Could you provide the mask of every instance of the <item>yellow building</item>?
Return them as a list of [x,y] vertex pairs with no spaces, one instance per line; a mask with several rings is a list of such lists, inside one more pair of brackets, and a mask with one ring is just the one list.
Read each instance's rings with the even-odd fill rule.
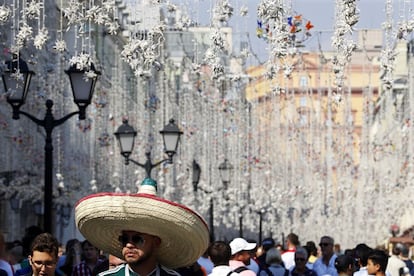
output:
[[[367,32],[367,36],[360,36],[360,40],[369,38],[371,44],[353,52],[352,59],[344,69],[343,87],[339,88],[335,83],[335,74],[332,68],[332,61],[336,52],[300,52],[289,58],[275,62],[282,66],[287,65],[293,68],[289,76],[281,70],[272,78],[268,78],[269,67],[265,65],[250,67],[247,71],[250,81],[246,89],[246,97],[249,102],[258,103],[261,107],[259,113],[266,109],[264,116],[260,116],[263,124],[263,130],[273,123],[265,122],[266,118],[272,120],[271,110],[275,108],[273,99],[277,96],[280,107],[280,124],[285,125],[293,122],[303,121],[304,127],[312,121],[314,125],[325,125],[327,120],[332,121],[335,129],[352,125],[354,140],[354,163],[358,165],[359,144],[364,115],[377,99],[380,88],[380,70],[379,57],[381,53],[381,47],[378,47],[380,31]],[[288,107],[293,100],[296,112],[292,112],[292,106]]]

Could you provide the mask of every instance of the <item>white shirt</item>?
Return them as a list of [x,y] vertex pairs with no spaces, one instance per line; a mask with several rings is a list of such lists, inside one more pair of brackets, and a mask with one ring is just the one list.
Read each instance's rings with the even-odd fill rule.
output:
[[[354,272],[353,276],[368,276],[367,268],[365,267],[361,267],[358,271]],[[386,271],[385,274],[387,276],[391,276],[391,274],[390,273]]]
[[291,268],[295,266],[294,255],[295,257],[295,250],[289,250],[285,252],[281,255],[281,257],[283,262],[286,269],[290,270]]
[[359,270],[354,272],[353,275],[354,276],[368,276],[367,268],[365,267],[361,267]]
[[405,262],[401,260],[398,256],[394,255],[391,255],[391,257],[389,257],[387,266],[386,271],[387,272],[391,274],[391,276],[399,276],[399,269],[406,266]]

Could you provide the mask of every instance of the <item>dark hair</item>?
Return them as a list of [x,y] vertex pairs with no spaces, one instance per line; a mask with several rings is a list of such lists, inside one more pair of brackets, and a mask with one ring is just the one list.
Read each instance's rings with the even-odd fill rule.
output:
[[312,256],[317,256],[318,253],[317,248],[315,242],[311,241],[308,241],[304,247],[308,252],[308,256],[314,255]]
[[409,257],[409,251],[408,247],[404,245],[401,249],[401,255],[404,257]]
[[401,251],[401,248],[398,246],[394,246],[392,250],[392,254],[394,255],[398,255],[396,256],[400,255]]
[[32,243],[30,256],[31,255],[33,255],[33,252],[36,251],[42,252],[46,252],[52,255],[55,258],[56,262],[58,258],[59,244],[57,240],[54,236],[49,233],[43,233],[35,237]]
[[350,264],[353,272],[354,260],[351,256],[347,255],[341,255],[337,257],[334,264],[338,274],[342,272],[347,272],[349,268]]
[[215,266],[222,265],[228,265],[231,257],[231,249],[229,245],[226,242],[222,241],[215,241],[209,246],[208,250],[208,254],[211,260]]
[[373,249],[368,246],[364,243],[361,243],[356,246],[354,250],[356,260],[357,259],[359,259],[360,264],[364,267],[367,265],[368,257],[373,250]]
[[262,246],[265,251],[266,251],[274,247],[275,247],[275,242],[273,238],[269,237],[270,238],[265,238],[262,242]]
[[92,245],[90,241],[86,240],[85,240],[81,243],[81,247],[83,251],[85,247],[85,246],[89,246],[93,247],[98,251],[99,249],[95,246],[93,244]]
[[378,264],[379,266],[379,271],[386,273],[385,272],[388,262],[388,255],[385,251],[376,249],[369,254],[368,259],[369,260],[371,260],[373,264]]
[[[75,261],[76,255],[76,254],[80,254],[82,252],[76,252],[75,246],[76,244],[80,244],[80,241],[77,239],[71,239],[67,241],[66,246],[66,256],[64,266],[73,267]],[[70,274],[68,273],[67,273],[65,274]]]
[[291,233],[289,234],[288,234],[287,238],[293,245],[298,246],[300,245],[299,238],[296,234],[292,233]]

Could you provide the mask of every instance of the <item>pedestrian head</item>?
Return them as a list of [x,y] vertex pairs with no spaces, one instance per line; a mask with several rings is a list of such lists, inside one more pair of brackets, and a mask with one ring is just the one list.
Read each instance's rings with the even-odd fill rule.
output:
[[308,257],[308,253],[306,249],[302,247],[297,247],[295,253],[294,258],[295,262],[295,266],[301,270],[305,269],[305,267],[307,263]]
[[208,255],[212,262],[213,262],[214,266],[225,265],[229,265],[229,261],[231,258],[231,249],[229,245],[226,242],[222,241],[215,241],[209,246],[208,251]]
[[378,272],[386,273],[385,272],[388,262],[388,255],[385,251],[381,250],[374,250],[369,254],[367,264],[367,271],[369,275],[374,275]]
[[281,255],[279,250],[275,248],[272,248],[268,250],[266,254],[266,264],[270,265],[275,264],[281,264],[282,262]]
[[352,276],[354,271],[354,260],[351,256],[347,255],[340,255],[335,259],[335,263],[334,264],[338,274],[346,274]]
[[332,256],[334,253],[334,240],[332,237],[328,236],[322,236],[319,245],[321,249],[322,256],[327,257]]
[[240,238],[234,238],[230,243],[232,258],[233,260],[237,260],[242,262],[247,265],[249,265],[250,264],[251,254],[250,255],[251,250],[255,249],[256,247],[256,243],[250,243],[245,240],[246,239]]
[[58,258],[59,244],[55,237],[48,233],[42,233],[34,239],[31,247],[31,251],[29,257],[29,262],[32,268],[33,276],[45,275],[50,276],[54,276],[55,271]]

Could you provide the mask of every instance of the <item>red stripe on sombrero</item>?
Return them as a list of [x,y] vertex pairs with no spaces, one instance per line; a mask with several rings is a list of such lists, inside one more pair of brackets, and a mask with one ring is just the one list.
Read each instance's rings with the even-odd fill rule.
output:
[[132,197],[149,198],[158,201],[166,203],[183,209],[195,215],[201,220],[204,225],[204,226],[208,228],[208,226],[200,215],[184,205],[177,203],[158,197],[151,194],[139,193],[132,194],[124,193],[101,192],[101,193],[92,194],[84,197],[79,200],[78,201],[75,205],[75,208],[82,202],[88,199],[93,198],[107,196],[121,196]]

